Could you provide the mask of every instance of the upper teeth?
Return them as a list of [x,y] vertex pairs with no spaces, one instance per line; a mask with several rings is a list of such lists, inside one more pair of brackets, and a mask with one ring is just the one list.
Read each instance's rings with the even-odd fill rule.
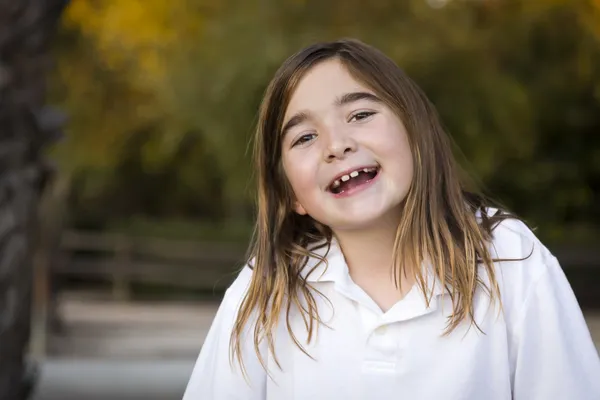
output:
[[356,170],[342,176],[334,181],[331,186],[334,188],[338,187],[341,183],[342,182],[346,182],[351,179],[349,178],[354,178],[358,176],[361,171],[366,173],[375,171],[377,167],[372,167],[368,168],[364,168],[361,170]]

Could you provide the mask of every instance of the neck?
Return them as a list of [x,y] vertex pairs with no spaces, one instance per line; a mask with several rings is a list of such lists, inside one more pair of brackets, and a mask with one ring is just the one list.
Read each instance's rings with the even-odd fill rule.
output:
[[343,230],[335,232],[335,236],[343,253],[351,275],[376,274],[390,274],[393,263],[393,250],[397,227],[396,223],[386,222],[377,227],[364,230]]

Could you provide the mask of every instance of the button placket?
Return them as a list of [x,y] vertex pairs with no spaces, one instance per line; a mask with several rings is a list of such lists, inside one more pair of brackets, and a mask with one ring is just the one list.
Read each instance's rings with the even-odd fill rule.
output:
[[365,348],[365,358],[363,364],[363,372],[368,373],[396,373],[398,361],[400,354],[400,349],[392,329],[386,324],[381,324],[379,320],[378,325],[372,326],[371,330],[367,336],[367,342]]

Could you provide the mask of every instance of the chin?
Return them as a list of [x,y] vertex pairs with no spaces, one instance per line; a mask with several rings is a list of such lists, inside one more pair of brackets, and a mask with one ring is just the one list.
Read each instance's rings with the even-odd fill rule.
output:
[[400,216],[400,206],[397,201],[392,201],[379,199],[375,201],[363,201],[356,203],[351,207],[340,208],[337,206],[315,207],[310,209],[308,214],[315,220],[329,227],[333,230],[366,230],[379,227],[387,224],[394,223],[398,224]]
[[359,215],[344,215],[344,217],[328,225],[334,230],[367,230],[380,227],[384,224],[389,224],[393,220],[389,218],[389,214],[381,212],[382,213],[362,213]]

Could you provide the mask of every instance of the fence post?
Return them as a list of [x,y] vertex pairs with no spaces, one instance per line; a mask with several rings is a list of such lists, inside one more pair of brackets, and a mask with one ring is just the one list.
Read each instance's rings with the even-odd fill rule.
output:
[[124,235],[119,235],[117,239],[115,251],[115,255],[116,267],[113,272],[112,289],[113,299],[119,301],[127,301],[130,299],[131,295],[130,281],[128,275],[131,270],[133,256],[132,252],[133,248],[130,238]]

